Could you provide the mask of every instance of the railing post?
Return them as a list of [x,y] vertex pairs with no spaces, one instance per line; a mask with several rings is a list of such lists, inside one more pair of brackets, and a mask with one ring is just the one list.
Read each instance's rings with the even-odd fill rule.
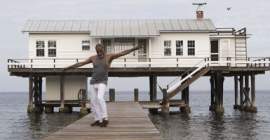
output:
[[151,68],[151,58],[149,58],[149,68]]
[[126,58],[124,58],[124,68],[126,68]]
[[110,102],[114,102],[115,100],[115,89],[114,88],[110,88],[109,91],[109,100]]
[[250,67],[250,63],[248,62],[250,62],[250,58],[248,56],[247,61],[247,65],[246,63],[247,67]]
[[53,58],[54,68],[55,70],[55,64],[56,60],[54,59]]
[[227,66],[230,67],[231,65],[231,57],[227,57]]
[[134,101],[137,102],[139,101],[139,92],[138,88],[134,88]]
[[179,58],[177,58],[177,65],[176,65],[178,69],[179,66],[178,61],[179,63]]
[[31,70],[33,68],[33,64],[31,63],[33,63],[33,59],[30,60],[31,64]]

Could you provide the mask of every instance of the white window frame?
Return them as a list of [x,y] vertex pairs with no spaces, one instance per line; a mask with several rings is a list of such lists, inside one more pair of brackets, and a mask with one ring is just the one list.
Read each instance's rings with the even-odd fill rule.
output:
[[[176,49],[175,55],[178,56],[183,56],[183,40],[176,40],[175,43],[176,48],[175,51]],[[179,50],[180,54],[177,54]],[[177,43],[180,42],[180,45]]]
[[[195,50],[196,43],[195,40],[188,40],[187,43],[187,47],[188,51],[187,49],[188,53],[187,51],[188,55],[189,56],[195,56],[196,55]],[[192,52],[193,52],[193,53],[192,54]]]
[[[164,40],[163,44],[164,46],[164,54],[163,52],[164,56],[171,56],[172,54],[171,46],[172,42],[171,40]],[[168,50],[168,54],[167,52]]]
[[82,51],[90,51],[90,40],[82,40],[81,45],[82,43]]
[[[56,48],[57,44],[56,40],[48,40],[48,57],[56,57],[57,52],[56,54]],[[53,52],[55,53],[52,53]]]
[[[44,57],[45,55],[45,41],[41,40],[37,40],[36,43],[36,57]],[[42,51],[43,53],[42,54],[44,55],[40,55],[38,52],[38,51]]]

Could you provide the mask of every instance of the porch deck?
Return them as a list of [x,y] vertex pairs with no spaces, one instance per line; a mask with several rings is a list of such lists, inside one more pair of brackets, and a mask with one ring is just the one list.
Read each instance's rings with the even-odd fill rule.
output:
[[[153,75],[160,76],[177,76],[181,75],[186,72],[191,72],[197,67],[202,64],[207,63],[211,70],[204,76],[208,76],[212,71],[222,71],[225,76],[232,76],[236,74],[243,73],[247,73],[251,72],[255,74],[264,74],[265,72],[270,70],[270,57],[265,58],[257,57],[250,57],[245,60],[236,60],[230,57],[224,58],[218,61],[211,61],[210,58],[202,58],[198,57],[194,58],[190,57],[188,58],[148,58],[143,61],[134,61],[135,59],[130,59],[124,58],[113,62],[109,71],[109,76],[116,77],[126,77],[149,76]],[[82,75],[91,76],[92,72],[92,63],[85,66],[64,72],[62,71],[64,67],[76,63],[82,60],[76,59],[8,59],[8,70],[10,73],[10,75],[26,77],[33,75],[43,76],[54,75]]]

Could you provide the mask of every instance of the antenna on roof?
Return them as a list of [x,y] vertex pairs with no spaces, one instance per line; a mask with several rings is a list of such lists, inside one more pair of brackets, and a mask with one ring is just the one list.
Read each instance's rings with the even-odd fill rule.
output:
[[201,8],[202,7],[208,3],[205,2],[203,3],[192,3],[192,5],[196,5],[197,6],[196,15],[197,19],[203,19],[204,15],[204,14]]
[[201,7],[207,4],[206,2],[202,3],[192,3],[192,5],[196,5],[197,7],[197,11],[200,10]]

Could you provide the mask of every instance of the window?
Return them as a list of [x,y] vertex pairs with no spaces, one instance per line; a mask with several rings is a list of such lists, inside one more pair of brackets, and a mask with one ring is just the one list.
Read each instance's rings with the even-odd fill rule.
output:
[[195,54],[195,41],[193,40],[189,40],[188,43],[188,55],[190,56],[194,56]]
[[44,55],[44,51],[45,45],[44,41],[36,41],[36,56],[39,57],[45,56]]
[[[135,43],[135,38],[115,38],[114,41],[114,52],[118,52],[129,49],[133,48]],[[132,56],[135,52],[133,52],[133,54],[131,53],[126,56],[130,56],[128,57]]]
[[171,56],[171,41],[169,40],[165,40],[164,43],[164,56]]
[[104,44],[105,50],[108,54],[109,53],[114,53],[114,50],[112,44],[111,39],[103,39],[102,42],[103,46]]
[[48,43],[48,57],[56,57],[56,41],[52,40],[49,40]]
[[90,40],[83,40],[82,43],[82,50],[85,51],[89,51],[90,49]]
[[182,56],[183,54],[183,41],[181,40],[176,40],[176,56]]

